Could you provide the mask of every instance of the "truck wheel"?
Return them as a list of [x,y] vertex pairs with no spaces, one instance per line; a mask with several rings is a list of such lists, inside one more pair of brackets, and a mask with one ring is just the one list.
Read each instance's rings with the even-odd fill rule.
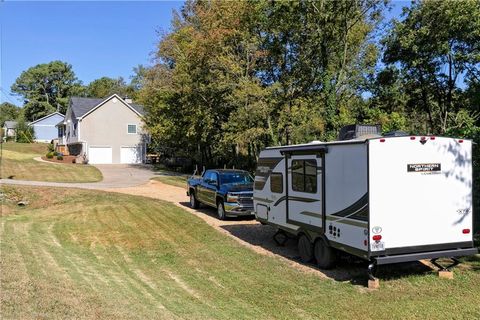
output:
[[196,209],[200,208],[199,207],[199,203],[196,198],[195,195],[195,194],[192,190],[190,193],[190,204],[191,208]]
[[315,258],[317,262],[318,267],[322,269],[330,269],[334,266],[336,259],[336,254],[333,248],[326,244],[324,240],[322,239],[318,239],[315,243],[314,248],[314,252]]
[[301,235],[298,240],[298,249],[300,256],[301,261],[305,263],[310,262],[313,258],[313,245],[305,234],[301,234]]
[[224,207],[223,200],[222,202],[221,200],[217,202],[217,211],[218,219],[223,220],[225,220],[226,216],[225,210]]

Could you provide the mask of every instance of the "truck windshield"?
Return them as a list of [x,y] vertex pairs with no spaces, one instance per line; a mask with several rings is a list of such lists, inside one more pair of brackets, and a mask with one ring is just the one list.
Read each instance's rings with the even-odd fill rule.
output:
[[248,183],[253,183],[253,179],[248,173],[240,172],[228,172],[226,173],[222,173],[220,176],[220,183],[222,184],[237,183],[243,183],[247,184]]

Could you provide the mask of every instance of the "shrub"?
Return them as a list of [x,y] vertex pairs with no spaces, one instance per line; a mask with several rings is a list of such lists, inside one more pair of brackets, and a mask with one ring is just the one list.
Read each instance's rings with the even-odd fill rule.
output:
[[52,159],[54,157],[54,153],[52,152],[48,152],[46,155],[46,156],[48,159]]
[[59,155],[55,158],[58,160],[63,160],[63,156],[61,155]]
[[48,148],[48,152],[51,153],[55,152],[54,151],[54,147],[53,143],[51,143],[46,147]]

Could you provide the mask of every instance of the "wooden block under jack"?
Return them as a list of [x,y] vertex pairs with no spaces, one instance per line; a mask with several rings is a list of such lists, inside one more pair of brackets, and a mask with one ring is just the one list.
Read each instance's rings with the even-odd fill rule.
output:
[[453,275],[453,271],[445,270],[440,270],[438,273],[439,277],[442,278],[448,279],[452,279],[454,278]]
[[377,278],[373,280],[369,279],[368,282],[368,288],[371,289],[379,289],[380,287],[380,283],[378,278]]

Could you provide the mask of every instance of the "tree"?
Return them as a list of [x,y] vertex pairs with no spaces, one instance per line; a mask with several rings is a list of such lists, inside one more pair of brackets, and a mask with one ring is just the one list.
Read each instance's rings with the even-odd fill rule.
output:
[[385,46],[384,62],[390,65],[399,64],[408,97],[407,105],[410,112],[419,111],[427,131],[433,134],[445,134],[450,128],[460,125],[456,121],[458,112],[470,114],[471,108],[462,104],[462,90],[460,86],[462,79],[471,80],[478,79],[480,58],[480,2],[473,0],[458,1],[448,0],[442,2],[427,0],[415,3],[409,8],[404,8],[404,21],[395,21],[393,27],[383,42]]
[[130,86],[126,84],[125,80],[121,77],[115,79],[107,77],[102,77],[91,82],[85,89],[85,95],[89,97],[102,98],[108,97],[113,94],[117,94],[123,97],[127,96],[131,97],[133,95],[134,89]]
[[32,121],[40,118],[56,110],[65,114],[68,104],[68,100],[70,96],[81,90],[81,83],[77,80],[70,64],[60,61],[54,61],[49,63],[36,65],[21,73],[10,89],[25,100],[25,116],[28,121]]
[[3,126],[4,122],[8,120],[15,120],[17,119],[19,115],[21,110],[16,106],[13,104],[6,102],[0,104],[0,126]]
[[157,54],[157,65],[148,71],[140,97],[147,110],[147,123],[154,139],[180,152],[195,156],[198,161],[222,164],[244,161],[252,167],[261,148],[274,144],[300,142],[321,138],[331,138],[343,121],[350,121],[358,104],[363,104],[359,91],[368,73],[372,73],[376,58],[376,51],[368,37],[378,20],[383,1],[352,1],[316,3],[308,1],[292,2],[255,2],[189,1],[174,18],[171,33],[162,36]]

